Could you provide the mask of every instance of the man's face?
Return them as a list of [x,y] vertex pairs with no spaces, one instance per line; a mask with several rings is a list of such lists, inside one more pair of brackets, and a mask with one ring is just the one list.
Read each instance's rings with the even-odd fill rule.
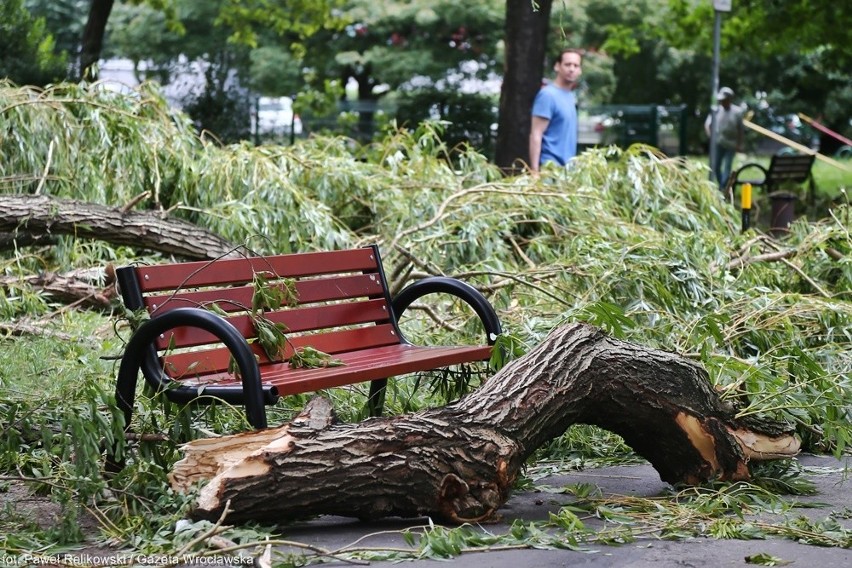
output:
[[554,65],[554,70],[559,81],[565,84],[573,84],[577,82],[582,72],[581,63],[581,57],[578,53],[562,53],[561,60]]

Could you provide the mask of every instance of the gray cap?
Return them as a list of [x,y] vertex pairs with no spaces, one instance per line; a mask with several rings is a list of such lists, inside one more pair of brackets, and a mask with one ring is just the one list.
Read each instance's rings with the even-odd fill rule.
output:
[[735,92],[731,88],[727,87],[722,87],[717,94],[716,99],[720,101],[729,98],[733,98]]

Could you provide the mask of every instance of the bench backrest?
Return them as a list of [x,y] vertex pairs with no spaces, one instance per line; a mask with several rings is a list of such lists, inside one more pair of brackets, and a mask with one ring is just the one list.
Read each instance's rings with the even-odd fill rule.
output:
[[803,183],[809,178],[813,164],[815,159],[815,155],[790,155],[780,154],[772,157],[766,176],[766,184],[772,186],[785,181],[799,183]]
[[[359,249],[167,264],[121,268],[117,271],[119,284],[125,305],[132,310],[145,309],[152,316],[181,307],[199,307],[226,312],[228,320],[250,341],[258,336],[251,316],[255,275],[260,272],[268,282],[264,286],[284,286],[296,289],[291,304],[263,313],[270,321],[285,325],[288,343],[280,358],[289,358],[298,347],[310,347],[331,355],[359,349],[400,343],[401,339],[391,308],[390,298],[377,247],[373,246]],[[175,378],[228,371],[230,354],[213,335],[201,329],[180,327],[158,338],[156,347],[163,359],[165,373]],[[251,344],[261,366],[271,362],[257,342]]]

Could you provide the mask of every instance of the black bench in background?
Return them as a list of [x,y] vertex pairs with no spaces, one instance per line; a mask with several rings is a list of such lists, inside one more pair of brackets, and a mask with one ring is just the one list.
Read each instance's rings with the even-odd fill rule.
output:
[[726,193],[733,198],[738,189],[747,182],[755,188],[764,188],[772,206],[770,225],[770,230],[774,232],[785,232],[792,221],[796,202],[798,195],[786,190],[791,185],[808,183],[808,203],[813,203],[815,198],[815,186],[812,174],[812,168],[816,154],[807,155],[782,153],[773,156],[768,167],[755,163],[747,163],[733,172],[728,181]]

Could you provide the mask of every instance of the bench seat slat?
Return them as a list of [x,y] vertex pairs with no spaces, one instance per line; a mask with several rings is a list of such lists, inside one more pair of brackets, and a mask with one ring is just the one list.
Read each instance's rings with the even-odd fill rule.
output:
[[807,180],[808,174],[796,171],[792,172],[776,172],[768,178],[767,183],[770,185],[775,184],[780,181],[803,182]]
[[[400,343],[399,337],[391,324],[379,325],[292,337],[282,358],[287,358],[292,355],[293,348],[310,347],[331,355],[335,355],[354,350],[366,349]],[[167,374],[175,378],[182,377],[189,378],[213,372],[227,371],[230,361],[230,353],[225,347],[203,350],[171,354],[164,357],[166,361],[164,369]],[[252,349],[258,356],[261,365],[269,362],[259,345],[252,344]]]
[[[282,396],[342,386],[354,383],[379,379],[470,362],[487,360],[491,353],[491,346],[422,347],[405,344],[399,344],[340,354],[340,358],[346,365],[336,367],[291,369],[287,363],[276,363],[263,366],[263,383],[275,386]],[[220,385],[239,384],[233,376],[226,373],[205,377],[200,380],[184,381],[185,384],[215,384]]]
[[810,175],[815,156],[811,155],[774,155],[768,168],[765,183],[771,186],[776,184],[781,181],[803,182],[807,180]]
[[[391,319],[386,303],[382,298],[364,301],[325,305],[269,312],[264,315],[270,321],[283,324],[286,329],[285,335],[322,330],[372,323],[386,323]],[[185,327],[177,327],[157,340],[157,349],[164,350],[170,348],[176,349],[218,343],[218,339],[214,335],[199,328]],[[233,316],[227,319],[246,339],[257,336],[252,319],[247,315]]]
[[251,282],[256,272],[272,272],[282,278],[291,278],[347,272],[374,272],[378,270],[377,259],[370,248],[332,251],[234,259],[225,259],[150,266],[141,266],[137,268],[140,289],[144,292],[151,292],[191,287],[198,287]]

